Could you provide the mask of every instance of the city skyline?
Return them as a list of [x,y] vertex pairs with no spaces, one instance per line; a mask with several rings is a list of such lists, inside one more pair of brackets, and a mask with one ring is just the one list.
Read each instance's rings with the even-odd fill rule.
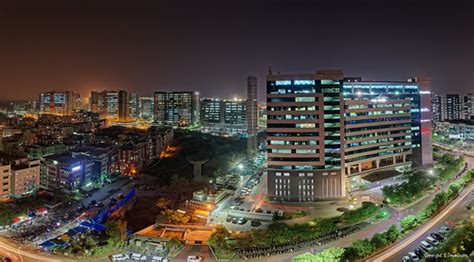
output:
[[441,93],[450,91],[457,93],[469,92],[474,84],[472,76],[473,52],[465,52],[473,43],[471,33],[473,4],[469,1],[457,1],[448,7],[425,1],[403,1],[379,3],[374,1],[362,1],[358,3],[336,2],[306,2],[274,1],[256,4],[247,1],[231,4],[206,1],[181,7],[173,3],[161,4],[146,1],[139,5],[126,1],[93,3],[67,4],[60,1],[47,1],[37,4],[24,5],[8,0],[0,12],[8,39],[0,44],[3,63],[0,67],[1,99],[37,99],[37,93],[53,90],[75,90],[86,98],[92,90],[121,90],[136,91],[142,95],[151,96],[154,91],[187,90],[198,90],[206,97],[245,97],[246,75],[256,75],[259,80],[259,93],[264,94],[263,79],[270,65],[275,72],[312,72],[319,68],[343,69],[346,75],[361,76],[366,80],[385,80],[406,79],[419,75],[433,78],[433,91]]

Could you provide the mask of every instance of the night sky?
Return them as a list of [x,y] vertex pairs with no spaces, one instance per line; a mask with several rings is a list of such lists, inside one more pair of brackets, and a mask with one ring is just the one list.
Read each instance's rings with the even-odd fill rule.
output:
[[215,1],[200,0],[186,1],[106,1],[70,0],[54,1],[44,0],[26,1],[0,0],[0,99],[36,99],[40,91],[57,90],[75,90],[88,97],[92,89],[122,89],[138,91],[142,95],[151,95],[154,90],[200,90],[203,96],[229,97],[245,95],[246,77],[251,73],[259,78],[260,97],[264,97],[264,76],[271,64],[273,72],[292,73],[310,73],[317,69],[343,69],[346,76],[360,76],[369,80],[404,80],[419,73],[433,77],[433,90],[439,92],[474,92],[474,0],[429,1],[401,0],[395,1],[328,1],[291,0],[283,1],[244,0],[236,1],[225,0]]

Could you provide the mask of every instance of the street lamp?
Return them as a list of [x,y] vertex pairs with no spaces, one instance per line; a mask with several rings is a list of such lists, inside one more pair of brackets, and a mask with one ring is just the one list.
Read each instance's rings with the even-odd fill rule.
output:
[[433,169],[429,169],[428,173],[431,175],[435,174],[434,173]]
[[244,167],[243,164],[239,164],[238,167],[240,170],[243,170]]

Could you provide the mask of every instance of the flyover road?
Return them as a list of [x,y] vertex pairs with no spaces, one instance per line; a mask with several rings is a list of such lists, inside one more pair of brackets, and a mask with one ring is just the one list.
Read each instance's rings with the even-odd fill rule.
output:
[[416,248],[422,240],[424,240],[429,233],[436,232],[438,228],[445,224],[446,221],[453,216],[458,217],[459,214],[469,212],[465,212],[465,205],[473,199],[472,192],[474,189],[474,184],[472,184],[462,191],[458,197],[447,206],[437,215],[424,224],[418,229],[395,243],[388,248],[371,257],[368,258],[364,261],[396,261],[412,250]]

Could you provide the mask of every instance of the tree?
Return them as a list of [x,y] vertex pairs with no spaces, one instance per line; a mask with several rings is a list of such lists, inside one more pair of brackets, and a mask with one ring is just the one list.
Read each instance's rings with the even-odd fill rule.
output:
[[418,222],[417,217],[412,215],[409,215],[405,217],[400,221],[400,224],[403,230],[406,231],[410,230],[416,227],[416,226]]
[[166,209],[170,207],[171,203],[171,201],[169,199],[165,198],[159,198],[156,203],[155,206],[159,209]]
[[341,257],[344,252],[344,248],[338,247],[334,247],[332,248],[326,249],[314,255],[307,253],[300,256],[295,257],[293,260],[295,262],[303,262],[307,261],[316,262],[339,261]]
[[109,238],[108,239],[109,244],[114,246],[118,246],[120,247],[124,245],[127,239],[128,234],[127,231],[127,222],[123,220],[112,220],[106,224],[106,231],[105,231]]
[[228,252],[229,247],[227,244],[227,239],[231,237],[230,233],[225,227],[221,225],[217,225],[214,229],[212,234],[210,235],[209,242],[210,245],[221,250]]
[[371,241],[375,248],[375,249],[379,249],[387,245],[387,240],[384,234],[375,233],[371,240]]
[[342,261],[354,261],[358,259],[366,257],[373,253],[375,251],[375,247],[371,242],[371,241],[366,238],[367,239],[360,240],[356,240],[352,242],[351,246],[347,247],[344,251],[343,255],[342,256]]
[[457,195],[461,188],[461,186],[457,183],[452,183],[451,185],[450,183],[448,190],[448,194],[447,198],[450,199],[454,197],[456,195]]
[[159,223],[184,224],[186,224],[191,221],[191,217],[185,214],[176,211],[171,209],[166,209],[162,211],[161,211],[159,216],[157,217],[156,222]]
[[386,237],[387,241],[392,242],[396,241],[400,235],[400,232],[397,226],[393,225],[391,226],[390,226],[388,230],[385,232],[384,233]]

